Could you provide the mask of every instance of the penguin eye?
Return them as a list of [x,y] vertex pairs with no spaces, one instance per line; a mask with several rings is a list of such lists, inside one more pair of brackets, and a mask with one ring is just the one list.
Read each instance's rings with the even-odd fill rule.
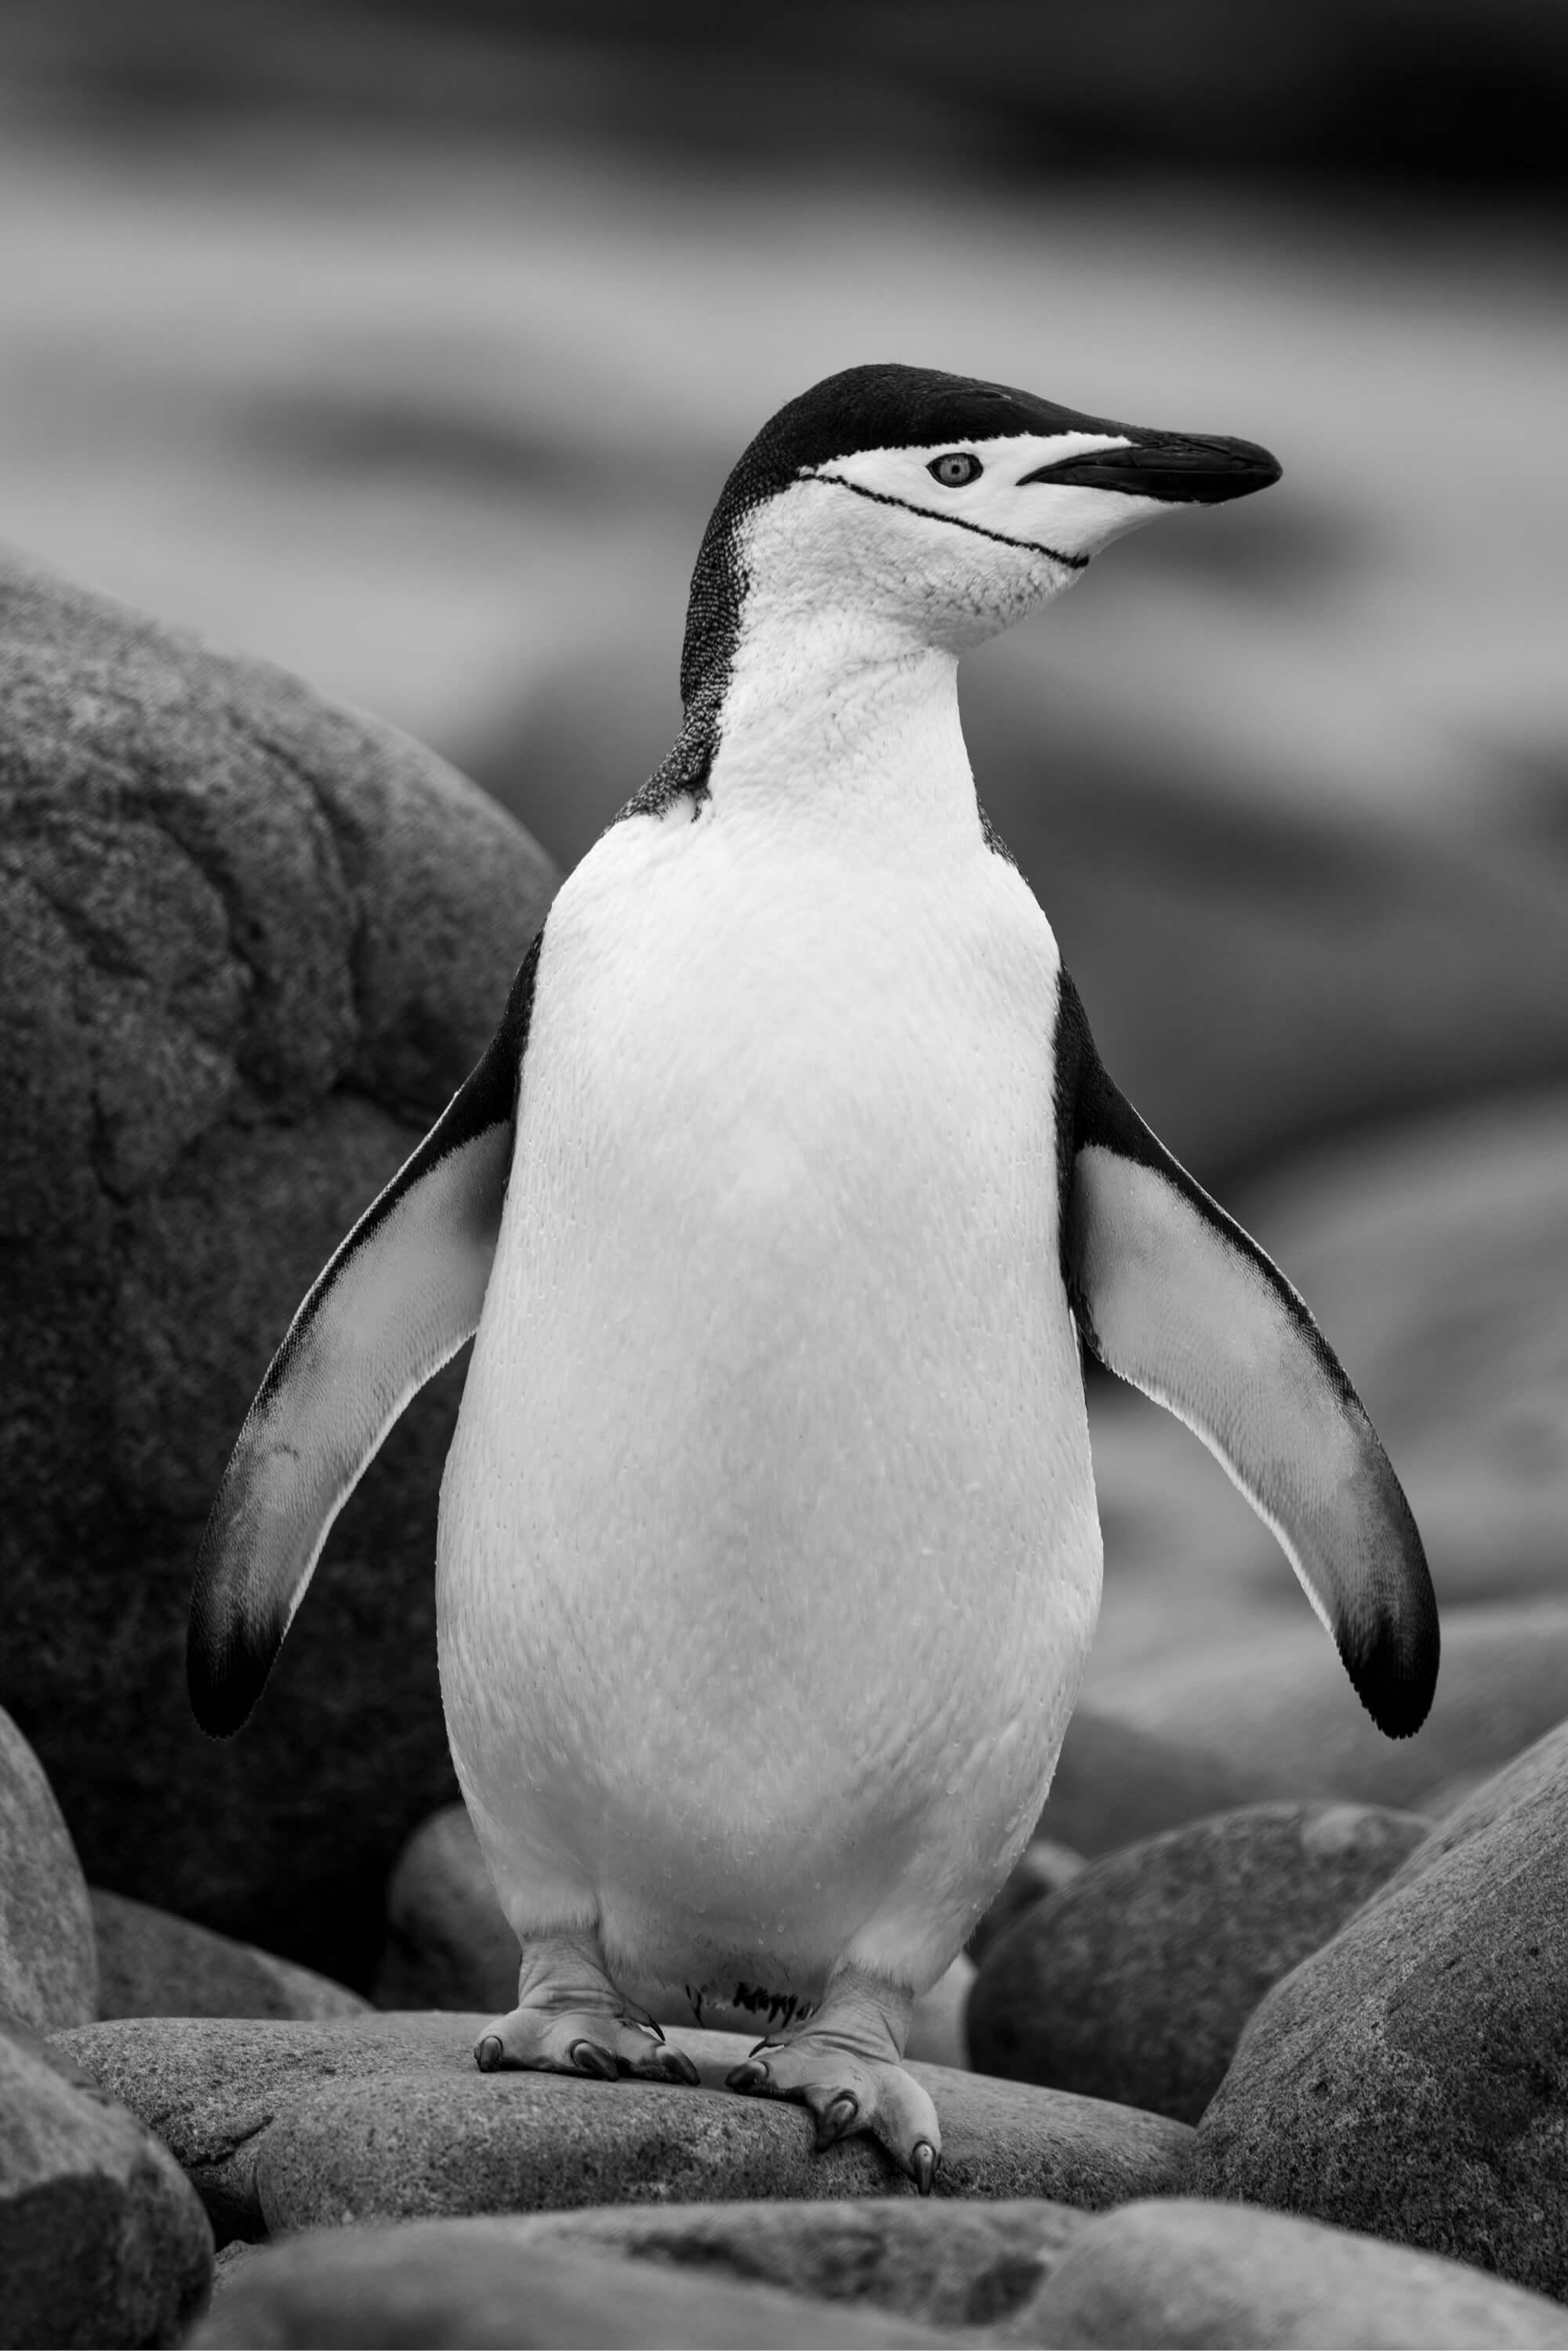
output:
[[964,486],[977,479],[983,471],[982,463],[974,454],[967,452],[951,452],[930,461],[926,469],[936,481],[946,487],[954,488]]

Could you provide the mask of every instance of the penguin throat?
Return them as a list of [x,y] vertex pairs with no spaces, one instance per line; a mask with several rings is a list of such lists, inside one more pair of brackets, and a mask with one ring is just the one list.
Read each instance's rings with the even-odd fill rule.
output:
[[743,627],[714,722],[713,748],[705,780],[716,812],[754,812],[798,822],[865,822],[892,841],[927,831],[974,837],[978,823],[974,782],[959,724],[955,653],[846,625],[843,613],[774,615]]

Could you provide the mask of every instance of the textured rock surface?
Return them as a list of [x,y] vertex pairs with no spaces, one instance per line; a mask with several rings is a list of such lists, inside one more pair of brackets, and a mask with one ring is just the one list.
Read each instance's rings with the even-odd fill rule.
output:
[[366,2012],[369,2003],[359,1995],[320,1975],[138,1901],[92,1889],[91,1906],[99,1958],[99,2019],[197,2016],[240,2018],[315,2019]]
[[0,1241],[15,1246],[0,1390],[0,1581],[9,1602],[0,1692],[47,1770],[89,1877],[357,1981],[374,1967],[385,1875],[409,1828],[453,1793],[437,1699],[430,1586],[438,1483],[462,1374],[455,1366],[412,1406],[343,1516],[256,1722],[241,1740],[215,1749],[194,1729],[183,1689],[183,1649],[190,1574],[202,1522],[258,1377],[319,1266],[452,1092],[486,1040],[550,889],[550,869],[510,820],[428,753],[261,664],[223,658],[140,617],[4,559],[0,569]]
[[1039,1822],[1037,1834],[1087,1855],[1109,1852],[1186,1821],[1241,1804],[1273,1790],[1258,1788],[1255,1772],[1185,1729],[1171,1737],[1143,1727],[1123,1711],[1098,1703],[1079,1705],[1070,1721],[1049,1797]]
[[1020,2345],[1110,2346],[1542,2346],[1568,2345],[1568,2311],[1470,2268],[1348,2232],[1232,2206],[1186,2199],[1135,2205],[1086,2220],[1032,2304],[1009,2330],[1006,2340]]
[[873,2306],[937,2328],[988,2327],[999,2325],[1026,2304],[1092,2218],[1081,2210],[1045,2199],[932,2203],[870,2199],[849,2202],[764,2202],[602,2209],[533,2217],[512,2223],[517,2243],[703,2270],[851,2304]]
[[1054,1898],[1036,1905],[989,1949],[970,2001],[967,2022],[972,2061],[984,2073],[1048,2085],[1197,2122],[1224,2074],[1245,2023],[1270,1985],[1320,1947],[1426,1837],[1430,1823],[1416,1816],[1355,1804],[1316,1804],[1249,1807],[1194,1823],[1096,1861]]
[[1408,1859],[1400,1883],[1374,1897],[1333,1941],[1276,1986],[1257,2011],[1198,2131],[1191,2184],[1195,2192],[1270,2204],[1469,2260],[1539,2291],[1568,2295],[1568,1739],[1560,1734],[1514,1768],[1519,1799],[1457,1840],[1450,1821]]
[[141,2124],[50,2046],[0,2021],[0,2344],[140,2345],[171,2343],[205,2289],[212,2267],[212,2233],[199,2202],[176,2163]]
[[40,2032],[87,2022],[97,2016],[97,1966],[88,1889],[71,1837],[38,1759],[8,1715],[0,1708],[0,2011]]
[[463,2346],[463,2351],[484,2351],[484,2346],[897,2346],[947,2341],[909,2322],[757,2285],[549,2251],[518,2241],[517,2225],[496,2218],[409,2223],[391,2230],[334,2230],[303,2237],[244,2263],[190,2339],[194,2346],[246,2346],[246,2351],[330,2351],[330,2346]]
[[1097,1718],[1124,1725],[1134,1735],[1205,1754],[1245,1790],[1232,1802],[1332,1796],[1419,1812],[1455,1782],[1490,1775],[1568,1713],[1568,1601],[1519,1601],[1448,1610],[1443,1621],[1443,1652],[1436,1700],[1427,1722],[1415,1738],[1396,1742],[1385,1739],[1358,1703],[1330,1642],[1311,1620],[1249,1635],[1199,1657],[1179,1650],[1166,1662],[1141,1667],[1101,1686],[1095,1700]]
[[971,1958],[978,1964],[996,1939],[1035,1904],[1059,1892],[1081,1875],[1087,1865],[1084,1856],[1048,1837],[1033,1838],[986,1914],[977,1924],[967,1947]]
[[[402,2219],[636,2201],[913,2195],[909,2183],[862,2137],[815,2156],[810,2120],[800,2108],[722,2090],[723,2076],[750,2045],[747,2038],[692,2031],[673,2035],[698,2062],[702,2089],[523,2074],[479,2074],[470,2051],[482,2017],[406,2014],[315,2024],[144,2020],[94,2025],[61,2037],[61,2045],[153,2128],[185,2165],[223,2239],[355,2220]],[[934,2067],[914,2067],[937,2102],[945,2139],[938,2194],[995,2198],[1042,2196],[1085,2208],[1177,2190],[1193,2135],[1177,2123],[1085,2099]]]
[[392,1870],[386,1896],[387,1939],[372,1990],[378,2006],[390,2010],[430,2007],[465,2011],[505,2011],[517,2000],[519,1945],[499,1906],[465,1808],[461,1802],[441,1808],[413,1832]]

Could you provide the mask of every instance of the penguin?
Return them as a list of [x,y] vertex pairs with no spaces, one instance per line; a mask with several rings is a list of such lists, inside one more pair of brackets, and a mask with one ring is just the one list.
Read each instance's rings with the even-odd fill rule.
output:
[[1255,444],[1123,424],[993,382],[885,363],[831,375],[771,417],[729,475],[696,556],[681,663],[683,724],[674,747],[562,885],[523,961],[493,1041],[429,1134],[340,1246],[301,1304],[246,1419],[202,1539],[189,1627],[189,1690],[202,1727],[229,1736],[254,1707],[340,1508],[410,1396],[472,1336],[475,1346],[442,1486],[435,1568],[441,1689],[455,1772],[521,1958],[517,2004],[478,2036],[478,2066],[695,2082],[649,2008],[671,1998],[739,2005],[768,2028],[728,2085],[809,2106],[820,2147],[866,2132],[929,2194],[942,2147],[934,2101],[901,2064],[914,2001],[946,1970],[1024,1847],[1045,1798],[1095,1628],[1103,1566],[1082,1376],[1084,1350],[1171,1410],[1210,1448],[1277,1538],[1365,1707],[1391,1738],[1416,1732],[1434,1696],[1439,1627],[1419,1534],[1384,1448],[1333,1349],[1281,1270],[1161,1144],[1108,1074],[1045,914],[980,808],[959,725],[955,674],[964,651],[1044,605],[1119,534],[1169,512],[1261,491],[1281,467]]

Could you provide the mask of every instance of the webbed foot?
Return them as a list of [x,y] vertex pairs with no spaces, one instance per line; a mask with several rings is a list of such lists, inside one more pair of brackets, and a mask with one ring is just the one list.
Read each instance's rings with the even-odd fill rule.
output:
[[899,2062],[912,2003],[910,1992],[852,1967],[833,1977],[821,2006],[805,2025],[781,2041],[764,2041],[726,2078],[732,2090],[804,2103],[816,2117],[818,2152],[857,2132],[873,2136],[924,2195],[931,2194],[941,2149],[940,2128],[932,2099]]

